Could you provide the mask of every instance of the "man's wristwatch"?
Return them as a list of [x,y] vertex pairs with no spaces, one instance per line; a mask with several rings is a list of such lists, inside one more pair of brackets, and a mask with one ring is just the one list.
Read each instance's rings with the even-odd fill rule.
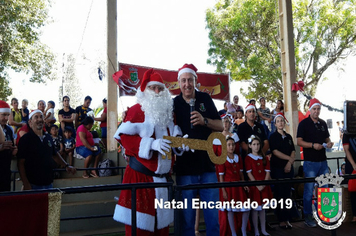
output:
[[206,118],[204,118],[204,125],[207,126],[208,124],[208,119]]

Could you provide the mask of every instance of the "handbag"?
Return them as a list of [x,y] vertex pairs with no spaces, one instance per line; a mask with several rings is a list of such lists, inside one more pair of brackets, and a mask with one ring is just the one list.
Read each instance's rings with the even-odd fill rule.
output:
[[[356,192],[356,179],[350,179],[348,183],[348,191],[351,192]],[[354,170],[353,169],[352,175],[356,174],[356,171]]]

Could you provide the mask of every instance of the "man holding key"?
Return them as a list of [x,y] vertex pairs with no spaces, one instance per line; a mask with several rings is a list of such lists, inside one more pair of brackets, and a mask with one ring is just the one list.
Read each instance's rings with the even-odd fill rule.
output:
[[[177,125],[181,128],[183,134],[188,134],[188,138],[206,140],[213,131],[221,132],[223,128],[220,117],[211,97],[206,93],[195,90],[197,79],[197,68],[192,64],[185,64],[178,72],[178,81],[181,91],[180,95],[174,98],[174,111]],[[199,184],[206,183],[214,183],[218,182],[215,172],[215,166],[211,161],[206,151],[196,150],[193,152],[189,151],[184,153],[176,159],[175,171],[177,176],[177,185]],[[219,189],[195,189],[193,190],[186,190],[182,192],[183,200],[187,198],[188,208],[183,210],[182,229],[181,235],[190,236],[195,236],[194,226],[196,209],[192,209],[191,200],[199,194],[201,201],[213,201],[215,202],[219,200]],[[207,235],[219,235],[218,213],[218,209],[204,209],[204,217],[206,225],[206,229]]]
[[[164,84],[161,75],[152,69],[144,73],[142,81],[136,95],[138,103],[127,110],[126,116],[123,122],[119,127],[114,137],[118,140],[125,150],[125,154],[129,159],[129,164],[126,169],[122,183],[166,182],[172,166],[172,156],[165,157],[164,153],[170,150],[170,141],[163,138],[163,136],[171,136],[182,135],[179,127],[174,125],[173,120],[173,104],[170,93]],[[173,210],[169,209],[154,209],[154,203],[155,199],[168,201],[168,192],[166,188],[148,188],[146,189],[137,189],[136,196],[137,235],[169,235],[169,225],[173,220]],[[120,197],[115,209],[114,219],[125,224],[126,235],[131,235],[131,190],[121,190]]]

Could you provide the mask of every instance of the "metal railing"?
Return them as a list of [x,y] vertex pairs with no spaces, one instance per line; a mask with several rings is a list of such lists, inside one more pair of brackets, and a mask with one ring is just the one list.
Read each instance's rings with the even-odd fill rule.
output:
[[[77,171],[83,171],[100,170],[107,170],[105,169],[117,170],[122,173],[118,173],[115,175],[120,175],[121,177],[121,183],[123,180],[123,174],[126,167],[106,167],[104,168],[76,168]],[[19,172],[18,170],[11,170],[12,180],[13,180],[12,187],[12,191],[16,191],[16,174],[20,173]],[[54,169],[54,172],[66,172],[66,169]]]

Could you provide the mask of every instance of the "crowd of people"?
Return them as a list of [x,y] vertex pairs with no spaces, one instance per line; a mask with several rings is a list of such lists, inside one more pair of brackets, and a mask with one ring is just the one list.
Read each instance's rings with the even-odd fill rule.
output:
[[[177,185],[212,183],[238,181],[254,181],[294,178],[294,164],[296,152],[292,137],[285,130],[285,126],[288,122],[283,113],[283,100],[278,100],[275,108],[271,112],[266,106],[266,100],[263,96],[259,99],[260,107],[256,109],[256,100],[251,99],[245,107],[239,105],[239,97],[234,95],[233,102],[225,102],[223,110],[218,111],[209,95],[196,89],[197,77],[197,68],[192,64],[185,64],[177,71],[177,79],[181,92],[173,101],[161,75],[153,69],[146,70],[136,95],[137,103],[125,112],[125,116],[114,137],[125,150],[125,158],[128,162],[123,179],[123,183],[160,183],[170,181],[172,173],[175,173]],[[59,112],[59,126],[55,125],[53,114],[54,102],[49,102],[39,101],[37,109],[31,112],[24,111],[27,101],[22,101],[23,109],[18,109],[18,99],[11,100],[12,110],[6,102],[0,101],[0,122],[2,131],[0,137],[0,155],[7,158],[0,158],[1,191],[8,191],[10,182],[9,165],[12,156],[17,156],[19,170],[25,189],[44,188],[52,187],[53,175],[52,171],[55,162],[74,174],[73,159],[74,151],[85,158],[84,167],[97,166],[101,151],[94,141],[91,129],[95,120],[102,123],[102,138],[106,140],[106,99],[102,100],[105,108],[101,117],[93,118],[88,115],[91,98],[87,96],[82,105],[73,110],[69,104],[70,98],[66,95],[63,99],[63,108]],[[257,207],[228,208],[203,208],[203,212],[207,235],[246,235],[248,230],[253,230],[254,235],[269,235],[265,209],[261,208],[265,200],[275,198],[278,202],[275,213],[278,219],[280,228],[284,230],[292,229],[290,209],[286,209],[280,202],[291,198],[291,184],[281,183],[273,186],[261,185],[246,187],[236,187],[182,190],[182,197],[188,205],[178,213],[181,235],[195,235],[200,233],[195,229],[196,211],[192,205],[192,200],[198,197],[203,202],[233,201],[243,203],[249,200],[257,203]],[[299,124],[296,138],[298,146],[304,148],[304,163],[303,168],[305,177],[315,177],[328,172],[325,149],[333,146],[326,123],[320,118],[321,102],[315,98],[310,101],[309,109],[310,115]],[[155,199],[168,200],[168,190],[164,188],[139,188],[136,193],[136,205],[137,235],[169,235],[169,226],[174,220],[173,209],[155,207]],[[171,142],[164,136],[169,136],[202,140],[206,140],[212,132],[221,132],[226,138],[227,156],[224,164],[216,165],[210,159],[206,151],[190,149],[188,142],[173,150],[170,157]],[[122,190],[114,214],[114,219],[125,224],[126,235],[131,235],[131,190]],[[343,140],[346,156],[345,172],[350,173],[356,169],[356,137],[344,135]],[[314,183],[305,183],[303,197],[305,224],[310,227],[316,226],[312,213],[312,203]],[[97,177],[96,171],[83,172],[83,178]],[[353,214],[356,215],[356,205],[353,201]],[[67,162],[62,156],[68,156]],[[38,172],[43,173],[40,179]],[[20,137],[16,140],[15,133]],[[217,155],[220,148],[216,148]]]
[[[28,100],[23,98],[21,109],[17,98],[11,98],[11,108],[9,104],[4,101],[0,101],[0,113],[1,133],[4,137],[3,142],[0,138],[0,191],[10,191],[11,175],[10,167],[12,158],[17,158],[18,168],[23,185],[23,190],[36,189],[45,189],[53,187],[52,183],[55,175],[52,169],[59,168],[65,168],[68,172],[75,173],[74,162],[74,156],[79,155],[84,158],[84,167],[87,168],[91,166],[97,168],[101,155],[101,150],[98,143],[94,142],[93,135],[91,129],[95,120],[100,121],[101,135],[106,142],[106,99],[103,100],[104,109],[100,117],[94,117],[90,115],[91,108],[89,107],[92,100],[90,96],[85,97],[83,105],[79,106],[75,109],[70,107],[70,98],[67,96],[63,96],[63,107],[58,113],[58,122],[54,114],[55,102],[51,101],[46,102],[42,100],[38,101],[37,108],[30,111],[28,107]],[[98,177],[97,172],[93,170],[89,172],[84,171],[83,178]]]

